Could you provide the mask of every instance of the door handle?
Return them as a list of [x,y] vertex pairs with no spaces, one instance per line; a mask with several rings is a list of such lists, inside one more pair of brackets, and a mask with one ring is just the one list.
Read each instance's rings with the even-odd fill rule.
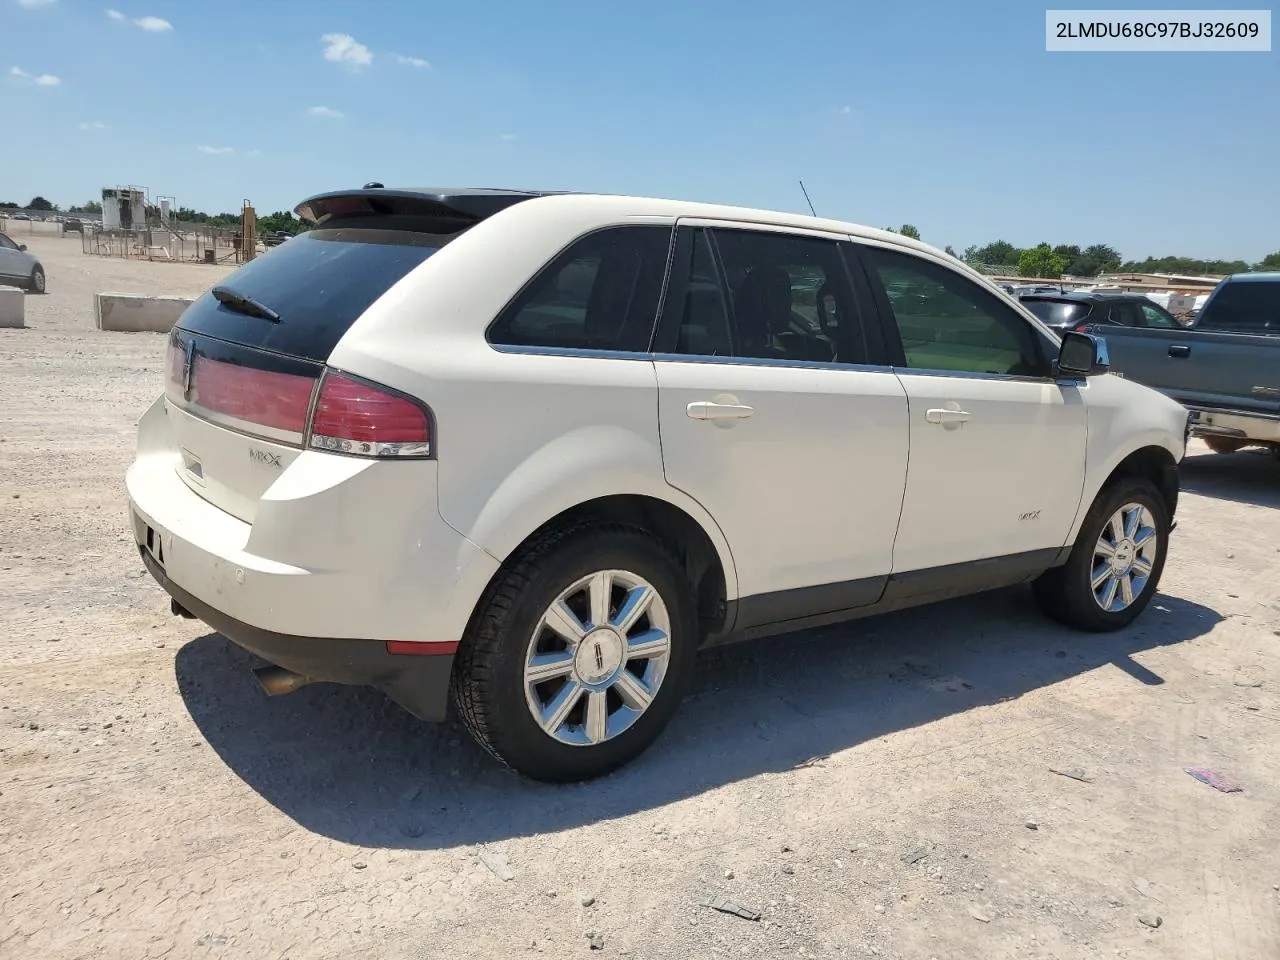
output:
[[1168,347],[1168,356],[1175,358],[1188,358],[1191,352],[1191,347],[1188,345],[1175,344]]
[[939,408],[931,408],[926,411],[926,421],[935,424],[961,423],[970,420],[971,413],[963,410]]
[[698,420],[721,420],[744,419],[750,418],[754,413],[753,407],[741,404],[719,403],[711,401],[690,402],[686,409],[687,416],[691,419]]

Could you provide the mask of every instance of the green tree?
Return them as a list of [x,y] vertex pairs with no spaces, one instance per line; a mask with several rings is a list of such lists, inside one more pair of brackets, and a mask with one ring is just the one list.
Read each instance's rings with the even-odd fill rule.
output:
[[15,203],[6,201],[7,202],[0,202],[0,209],[19,209],[19,205]]
[[977,249],[972,259],[982,264],[1016,266],[1019,262],[1021,251],[1012,244],[1002,240],[998,240]]
[[1254,266],[1254,271],[1280,271],[1280,250],[1266,256]]
[[921,236],[919,231],[914,225],[908,224],[903,224],[897,232],[903,236],[916,240],[920,240]]
[[1048,243],[1043,243],[1021,252],[1018,262],[1018,274],[1023,277],[1046,278],[1057,279],[1062,275],[1066,262],[1062,256],[1056,253]]
[[1069,264],[1081,257],[1081,249],[1076,245],[1060,244],[1053,247],[1054,254],[1063,258]]
[[1250,266],[1243,261],[1205,260],[1175,256],[1168,256],[1160,258],[1149,257],[1142,261],[1127,261],[1118,268],[1125,272],[1152,273],[1168,273],[1190,275],[1222,275],[1247,272]]
[[57,206],[41,196],[35,196],[27,206],[27,209],[42,211],[57,211]]
[[1119,252],[1107,244],[1092,244],[1083,251],[1083,257],[1087,259],[1092,267],[1092,272],[1088,275],[1095,275],[1101,273],[1113,272],[1119,268],[1121,263],[1121,256]]
[[961,259],[967,262],[976,261],[979,248],[975,245],[968,245],[965,249],[962,255]]
[[944,249],[944,252],[954,258],[959,258],[958,255],[951,245],[947,244]]

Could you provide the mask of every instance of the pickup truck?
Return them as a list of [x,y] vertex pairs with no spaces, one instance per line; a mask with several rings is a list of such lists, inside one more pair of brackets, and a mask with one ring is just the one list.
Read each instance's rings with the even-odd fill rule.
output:
[[1108,326],[1088,331],[1106,337],[1112,372],[1157,389],[1186,406],[1192,413],[1191,430],[1217,452],[1233,452],[1250,444],[1267,447],[1280,459],[1280,273],[1237,274],[1224,279],[1215,289],[1190,327],[1183,329]]

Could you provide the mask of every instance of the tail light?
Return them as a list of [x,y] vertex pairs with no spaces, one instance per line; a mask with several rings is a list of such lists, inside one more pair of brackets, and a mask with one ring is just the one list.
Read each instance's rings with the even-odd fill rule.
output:
[[1076,324],[1072,329],[1076,332],[1086,332],[1090,325],[1087,321]]
[[316,382],[316,377],[257,368],[233,363],[199,354],[180,341],[171,341],[169,351],[167,396],[187,409],[223,426],[286,443],[301,445],[306,431],[308,414]]
[[414,400],[368,382],[329,370],[323,375],[311,419],[309,444],[312,448],[351,455],[385,458],[396,457],[425,457],[431,455],[431,420],[428,411]]
[[187,341],[171,340],[167,358],[166,396],[172,403],[203,418],[235,430],[291,445],[347,455],[377,458],[421,458],[431,456],[432,422],[429,410],[415,400],[382,386],[328,369],[320,377],[262,369],[217,359],[195,352]]

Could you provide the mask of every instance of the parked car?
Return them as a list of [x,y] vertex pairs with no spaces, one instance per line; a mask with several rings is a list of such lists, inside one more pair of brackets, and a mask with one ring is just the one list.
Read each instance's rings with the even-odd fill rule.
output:
[[69,232],[79,232],[83,233],[84,227],[83,222],[78,218],[70,217],[63,220],[63,227],[64,233]]
[[29,222],[32,221],[32,217],[28,215],[24,214],[16,214],[10,218],[16,221],[25,221]]
[[0,233],[0,285],[16,285],[42,294],[46,292],[46,277],[42,266],[36,256],[28,251],[26,245],[17,243],[5,234]]
[[[1126,326],[1146,328],[1181,328],[1181,324],[1166,310],[1140,293],[1083,292],[1037,293],[1020,297],[1022,303],[1048,326],[1057,331],[1071,330],[1084,331],[1092,327]],[[1098,334],[1106,334],[1105,329],[1099,329]]]
[[1216,287],[1188,328],[1137,328],[1105,331],[1114,369],[1126,377],[1159,389],[1192,410],[1192,431],[1217,452],[1233,452],[1246,446],[1261,445],[1280,458],[1280,273],[1251,273],[1229,276]]
[[1084,631],[1128,626],[1152,599],[1165,561],[1185,441],[1186,411],[1167,397],[1106,373],[1105,344],[1081,333],[1058,338],[977,273],[940,251],[894,234],[814,217],[651,199],[493,191],[363,188],[314,196],[296,209],[315,229],[246,264],[190,305],[170,335],[165,391],[143,416],[126,486],[139,554],[181,615],[194,616],[274,665],[259,672],[268,693],[316,680],[375,685],[422,719],[443,718],[449,697],[480,744],[524,775],[553,782],[589,778],[623,765],[654,741],[684,696],[697,649],[1027,582],[1047,614]]

